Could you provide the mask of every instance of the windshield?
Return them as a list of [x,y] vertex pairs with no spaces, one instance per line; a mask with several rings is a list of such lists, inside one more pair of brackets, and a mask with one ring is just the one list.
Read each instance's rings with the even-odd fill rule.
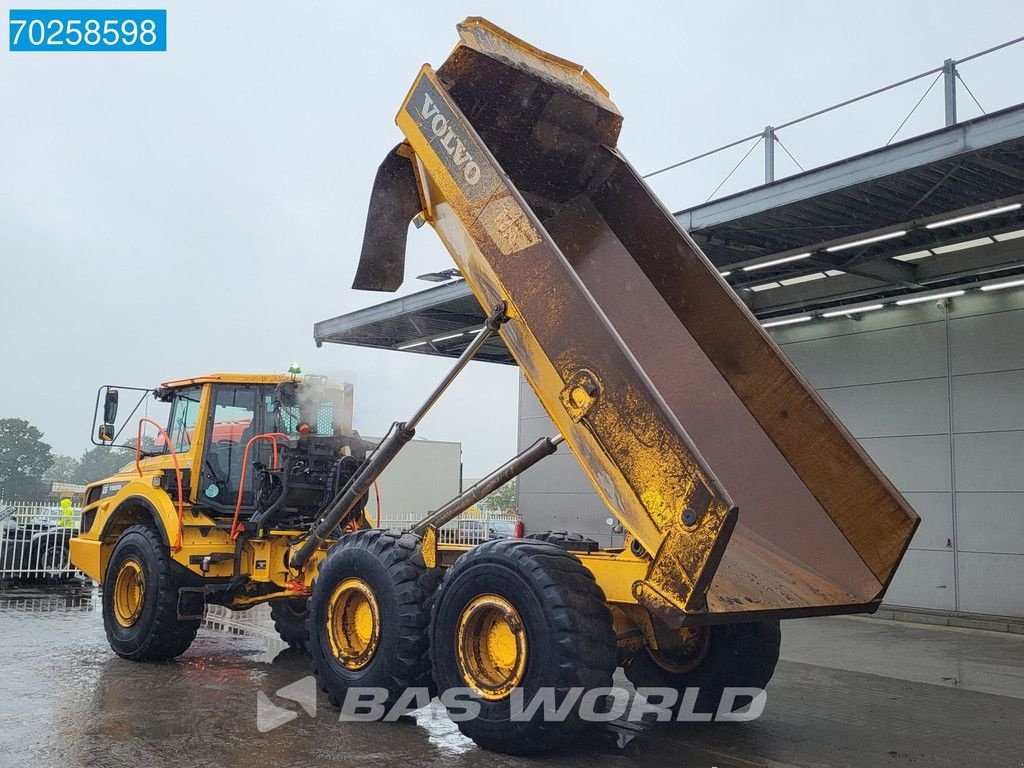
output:
[[[183,453],[189,450],[198,418],[199,404],[202,387],[188,387],[175,392],[171,410],[168,432],[173,449],[175,453]],[[167,452],[166,445],[163,452]]]

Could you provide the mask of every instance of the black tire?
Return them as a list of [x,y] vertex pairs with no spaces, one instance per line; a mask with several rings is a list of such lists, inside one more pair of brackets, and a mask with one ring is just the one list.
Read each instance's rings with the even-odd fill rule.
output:
[[[526,637],[525,665],[517,686],[528,704],[542,687],[554,687],[556,706],[561,706],[570,688],[594,689],[610,687],[616,663],[616,641],[604,596],[591,574],[577,558],[555,544],[527,539],[503,539],[482,543],[463,555],[446,574],[436,600],[431,621],[431,662],[438,691],[465,688],[472,683],[460,666],[459,623],[465,609],[482,596],[497,596],[514,608]],[[557,748],[573,742],[588,725],[578,714],[579,697],[564,722],[544,722],[542,709],[529,720],[511,720],[511,694],[498,699],[479,697],[479,717],[458,721],[459,730],[483,749],[511,754],[532,754]]]
[[301,650],[306,649],[308,637],[308,612],[307,614],[308,600],[304,598],[293,598],[295,599],[278,600],[270,603],[270,613],[275,629],[283,641],[293,648]]
[[[693,711],[700,713],[716,713],[725,687],[766,688],[773,675],[779,657],[781,637],[780,625],[778,620],[746,623],[715,625],[703,628],[711,634],[707,639],[706,652],[698,665],[688,672],[671,672],[658,664],[646,648],[624,667],[625,675],[636,688],[668,687],[679,692],[679,702],[671,709],[674,717],[678,716],[679,704],[686,688],[700,688]],[[749,699],[736,701],[733,711],[745,707]]]
[[598,550],[600,546],[599,542],[576,532],[560,531],[546,531],[533,533],[526,535],[527,539],[550,542],[568,551],[591,552]]
[[[349,687],[380,687],[390,692],[385,706],[390,708],[407,688],[431,688],[427,633],[432,595],[440,579],[440,569],[428,569],[422,559],[419,536],[397,530],[370,529],[348,534],[341,538],[321,564],[308,605],[308,648],[319,685],[334,706],[341,706]],[[368,587],[377,603],[379,623],[379,637],[374,651],[359,669],[348,668],[332,653],[328,627],[333,593],[345,580],[359,579]]]
[[68,581],[71,577],[70,552],[67,540],[53,539],[44,544],[40,552],[37,566],[43,580],[54,582],[59,581]]
[[[173,659],[186,651],[195,638],[200,620],[179,620],[177,616],[178,589],[180,585],[174,575],[170,554],[156,530],[146,525],[135,525],[126,529],[119,538],[111,555],[105,575],[102,599],[104,627],[111,647],[120,657],[135,661],[163,661]],[[123,566],[129,559],[141,567],[143,583],[141,606],[137,617],[130,626],[123,626],[115,616],[114,599],[117,577]]]

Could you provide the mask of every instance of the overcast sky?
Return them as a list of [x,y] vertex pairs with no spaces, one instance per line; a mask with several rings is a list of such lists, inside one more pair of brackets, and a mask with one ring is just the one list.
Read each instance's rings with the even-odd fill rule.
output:
[[[869,90],[1024,34],[1019,2],[563,3],[220,2],[102,3],[102,7],[167,7],[167,53],[12,53],[0,50],[0,249],[4,328],[0,338],[0,417],[23,416],[39,427],[57,452],[77,455],[87,447],[96,387],[104,383],[150,386],[162,380],[220,370],[283,371],[290,363],[355,384],[357,429],[380,435],[394,419],[406,418],[450,363],[407,353],[329,346],[314,348],[312,323],[391,297],[350,291],[375,166],[400,137],[392,120],[421,63],[441,64],[456,40],[454,24],[467,15],[483,15],[534,44],[585,65],[608,88],[626,119],[620,145],[634,165],[646,172]],[[515,451],[518,378],[513,368],[474,363],[421,426],[420,437],[463,442],[466,475],[480,475]],[[927,87],[930,79],[779,135],[804,168],[883,145]],[[962,66],[964,79],[988,111],[1023,101],[1024,44]],[[653,186],[672,210],[704,201],[743,154],[743,148],[657,178]],[[412,232],[405,293],[428,287],[411,276],[450,266],[449,257],[429,228]],[[942,93],[937,85],[897,138],[941,126]],[[719,194],[757,183],[762,161],[755,152]],[[979,114],[961,91],[961,118]],[[779,176],[796,168],[779,152]],[[63,0],[53,7],[97,7]]]

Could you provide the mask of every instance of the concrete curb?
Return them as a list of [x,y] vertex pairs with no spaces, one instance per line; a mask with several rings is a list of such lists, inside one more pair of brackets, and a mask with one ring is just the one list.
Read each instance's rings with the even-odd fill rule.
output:
[[873,618],[919,624],[965,628],[1024,635],[1024,618],[988,615],[958,612],[950,612],[883,604],[872,616]]

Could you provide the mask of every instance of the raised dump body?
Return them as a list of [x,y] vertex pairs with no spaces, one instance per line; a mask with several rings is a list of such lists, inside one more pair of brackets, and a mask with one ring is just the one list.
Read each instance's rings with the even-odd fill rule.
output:
[[407,140],[380,166],[355,288],[394,291],[403,281],[406,224],[418,213],[435,228],[484,309],[506,302],[509,319],[499,332],[535,392],[610,510],[653,560],[646,577],[633,586],[633,596],[672,627],[686,623],[869,610],[880,602],[919,519],[793,366],[615,147],[623,119],[601,85],[580,66],[542,52],[481,19],[471,18],[459,26],[461,41],[438,71],[424,65],[396,118]]

